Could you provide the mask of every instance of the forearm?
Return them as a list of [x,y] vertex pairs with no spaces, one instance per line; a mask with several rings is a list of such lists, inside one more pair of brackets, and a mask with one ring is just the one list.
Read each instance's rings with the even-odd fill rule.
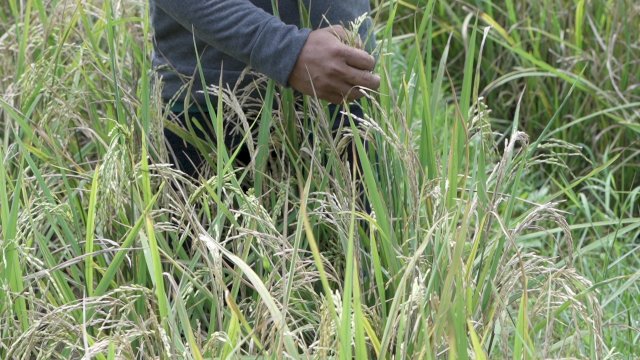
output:
[[249,65],[253,68],[282,84],[286,84],[288,77],[309,34],[310,30],[306,29],[300,29],[294,25],[287,25],[271,14],[256,6],[247,0],[155,0],[156,5],[188,30],[193,31],[196,37],[223,52]]

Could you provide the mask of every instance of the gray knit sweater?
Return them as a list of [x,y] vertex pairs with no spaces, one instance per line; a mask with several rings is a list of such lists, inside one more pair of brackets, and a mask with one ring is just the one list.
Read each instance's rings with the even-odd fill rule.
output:
[[[242,70],[247,66],[268,76],[283,85],[287,85],[288,77],[311,30],[301,26],[300,14],[308,14],[311,27],[316,28],[339,24],[345,24],[370,11],[369,0],[274,0],[278,5],[279,18],[273,15],[272,0],[150,0],[152,22],[155,34],[155,45],[152,63],[163,80],[163,99],[168,100],[178,93],[185,82],[195,75],[194,94],[196,101],[202,101],[202,95],[196,94],[202,87],[197,70],[196,48],[200,57],[206,84],[218,84],[221,75],[224,83],[232,85],[237,81]],[[373,40],[370,35],[371,23],[369,18],[359,31],[370,51]],[[185,94],[179,94],[178,98],[183,98]]]

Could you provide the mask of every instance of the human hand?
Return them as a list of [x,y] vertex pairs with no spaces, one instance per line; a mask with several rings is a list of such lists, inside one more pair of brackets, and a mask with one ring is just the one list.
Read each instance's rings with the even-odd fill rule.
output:
[[[289,77],[289,85],[304,94],[317,97],[328,101],[334,104],[340,104],[343,100],[352,101],[364,96],[360,87],[376,90],[380,84],[380,77],[372,73],[375,66],[375,59],[365,51],[344,44],[349,38],[347,31],[341,26],[333,26],[320,29],[311,32],[303,48]],[[362,47],[360,43],[355,46]]]

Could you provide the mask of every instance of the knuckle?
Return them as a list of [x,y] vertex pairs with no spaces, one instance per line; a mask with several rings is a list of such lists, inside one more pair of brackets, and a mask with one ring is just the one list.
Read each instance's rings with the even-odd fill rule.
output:
[[369,73],[365,71],[361,71],[363,72],[360,72],[360,83],[364,85],[372,83],[371,82],[371,77]]
[[330,75],[339,76],[337,75],[342,75],[343,71],[341,67],[336,63],[334,62],[328,66],[328,71]]
[[365,71],[364,70],[361,74],[360,81],[361,79],[361,85],[365,86],[366,87],[372,87],[373,83],[374,85],[373,77],[371,74]]
[[341,45],[342,46],[338,46],[337,53],[338,56],[343,59],[347,59],[350,55],[350,51],[349,47]]
[[380,78],[370,73],[367,73],[367,87],[371,89],[376,89],[378,88],[380,84]]
[[374,56],[368,55],[366,61],[368,70],[374,70],[375,66],[375,61],[373,57]]
[[343,26],[341,25],[334,25],[331,27],[333,31],[340,34],[344,34],[346,32]]
[[329,47],[328,46],[327,52],[329,56],[334,57],[342,57],[344,52],[344,50],[341,45],[336,43]]

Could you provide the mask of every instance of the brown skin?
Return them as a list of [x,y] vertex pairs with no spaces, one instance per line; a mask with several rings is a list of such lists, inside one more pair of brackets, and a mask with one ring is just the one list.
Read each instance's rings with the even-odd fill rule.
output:
[[[289,79],[289,85],[304,94],[317,97],[335,104],[340,104],[344,101],[350,102],[364,96],[359,87],[375,90],[380,86],[380,77],[372,73],[375,66],[375,59],[365,51],[344,44],[343,40],[348,38],[347,33],[342,26],[334,26],[316,30],[311,32],[299,56]],[[355,46],[362,47],[361,43]]]

